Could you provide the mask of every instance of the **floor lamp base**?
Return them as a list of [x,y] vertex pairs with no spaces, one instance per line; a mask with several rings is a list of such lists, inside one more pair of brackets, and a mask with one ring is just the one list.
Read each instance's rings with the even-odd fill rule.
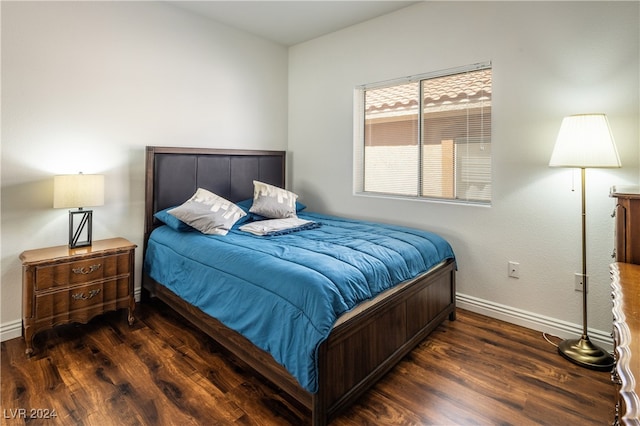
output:
[[591,342],[588,337],[584,336],[580,339],[570,339],[562,341],[558,346],[558,351],[560,355],[572,362],[581,366],[592,369],[602,371],[611,371],[614,364],[614,358],[607,352]]

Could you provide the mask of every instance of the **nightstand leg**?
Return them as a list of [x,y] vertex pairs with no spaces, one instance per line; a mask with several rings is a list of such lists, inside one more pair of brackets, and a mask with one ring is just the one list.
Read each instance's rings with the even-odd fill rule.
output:
[[134,314],[135,306],[135,300],[133,296],[131,296],[130,299],[128,313],[128,322],[130,326],[134,324],[135,320]]
[[29,356],[34,353],[33,346],[33,334],[32,330],[30,326],[26,326],[24,329],[24,337],[26,345],[25,355]]

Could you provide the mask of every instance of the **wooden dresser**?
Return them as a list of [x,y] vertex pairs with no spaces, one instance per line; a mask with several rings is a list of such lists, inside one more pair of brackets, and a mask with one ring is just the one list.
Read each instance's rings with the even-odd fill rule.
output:
[[134,287],[134,267],[135,245],[123,238],[114,238],[106,240],[94,241],[92,246],[72,249],[67,246],[59,246],[25,251],[20,256],[23,266],[23,324],[27,355],[33,353],[33,337],[39,331],[59,325],[74,322],[86,323],[95,316],[106,312],[128,307],[128,321],[131,325],[134,321],[135,302],[133,293]]
[[611,265],[613,308],[613,332],[615,367],[612,378],[617,387],[615,425],[640,425],[640,187],[612,187],[610,195],[617,200],[614,213],[615,221],[615,246],[614,257],[617,262]]
[[615,219],[615,258],[616,262],[623,262],[627,263],[640,264],[640,187],[612,187],[610,196],[616,199],[614,215]]
[[615,368],[612,374],[612,378],[617,387],[615,424],[627,425],[640,425],[640,265],[618,262],[611,264],[612,284],[614,356],[616,360]]

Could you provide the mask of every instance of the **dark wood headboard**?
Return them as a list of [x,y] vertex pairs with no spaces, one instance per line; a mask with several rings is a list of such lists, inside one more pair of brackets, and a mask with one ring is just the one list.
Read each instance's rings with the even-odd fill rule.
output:
[[199,187],[206,189],[233,202],[244,200],[253,197],[253,181],[257,180],[284,188],[285,184],[285,151],[233,150],[227,150],[204,148],[162,147],[147,146],[146,155],[145,198],[145,244],[151,232],[158,224],[153,215],[158,211],[181,204],[192,196]]

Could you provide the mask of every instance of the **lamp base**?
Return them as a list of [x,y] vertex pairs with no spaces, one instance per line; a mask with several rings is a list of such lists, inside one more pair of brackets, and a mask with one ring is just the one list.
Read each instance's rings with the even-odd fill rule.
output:
[[[69,241],[68,248],[77,248],[91,246],[92,242],[92,210],[84,210],[81,208],[76,211],[69,211]],[[81,217],[78,225],[74,219],[77,216]],[[79,239],[84,236],[84,241]]]
[[584,336],[580,339],[568,339],[561,342],[558,346],[558,351],[560,355],[572,362],[581,366],[592,369],[602,371],[608,371],[612,370],[614,363],[613,357],[607,352],[591,342],[587,336]]

